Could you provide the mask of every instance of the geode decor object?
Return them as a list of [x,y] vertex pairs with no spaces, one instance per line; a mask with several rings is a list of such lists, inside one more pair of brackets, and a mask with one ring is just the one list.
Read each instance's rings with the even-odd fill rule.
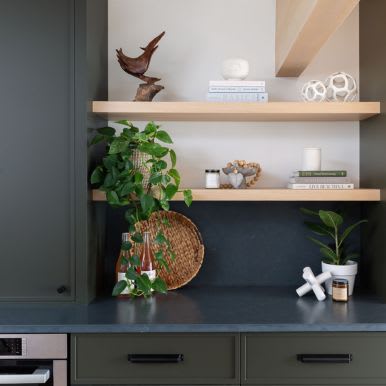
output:
[[163,32],[147,44],[146,48],[140,47],[144,52],[139,56],[135,58],[128,57],[123,53],[122,48],[116,50],[118,62],[123,70],[130,75],[138,78],[145,82],[139,85],[134,101],[152,101],[155,95],[164,88],[163,86],[154,84],[157,82],[161,80],[161,79],[144,75],[148,69],[152,56],[158,47],[158,43],[165,34],[165,32]]

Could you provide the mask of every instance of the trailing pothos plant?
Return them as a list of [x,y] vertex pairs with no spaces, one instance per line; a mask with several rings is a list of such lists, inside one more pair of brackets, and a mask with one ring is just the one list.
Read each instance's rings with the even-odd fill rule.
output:
[[348,252],[347,242],[347,238],[356,227],[363,223],[367,222],[367,220],[361,220],[341,230],[344,221],[342,215],[336,212],[323,210],[315,211],[304,208],[301,208],[301,212],[306,215],[316,218],[319,222],[309,221],[305,221],[305,225],[315,234],[330,239],[330,243],[325,243],[313,237],[308,237],[311,241],[320,247],[320,252],[325,263],[336,265],[345,265],[348,261],[357,259],[359,255],[356,253],[352,253]]
[[[177,157],[175,151],[167,146],[173,143],[169,134],[153,122],[148,123],[142,131],[126,120],[115,122],[123,126],[119,133],[112,127],[99,128],[91,143],[93,145],[103,142],[106,146],[106,154],[91,174],[91,183],[106,194],[107,202],[113,207],[125,207],[125,212],[124,216],[128,224],[128,231],[131,235],[131,240],[122,244],[122,250],[130,251],[128,261],[123,257],[121,263],[128,266],[125,280],[118,281],[113,290],[113,295],[117,296],[128,287],[132,296],[150,296],[153,291],[164,293],[168,290],[166,284],[159,276],[152,283],[146,274],[140,274],[140,268],[139,248],[143,241],[142,235],[136,228],[137,223],[149,219],[152,214],[169,210],[169,202],[180,189],[180,175],[176,168]],[[154,254],[159,267],[163,267],[168,270],[165,252],[173,260],[175,255],[171,248],[170,242],[161,230],[161,225],[168,225],[165,217],[159,216],[159,227],[154,242],[159,248]],[[136,149],[148,156],[141,158],[141,165],[136,164],[133,160],[133,153]],[[186,206],[191,206],[192,194],[190,190],[182,190]]]

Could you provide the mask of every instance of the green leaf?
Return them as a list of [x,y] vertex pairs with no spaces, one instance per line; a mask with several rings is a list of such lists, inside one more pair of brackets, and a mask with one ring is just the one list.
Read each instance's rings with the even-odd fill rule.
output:
[[168,200],[172,199],[177,192],[178,191],[178,187],[176,185],[172,184],[168,184],[165,189],[166,196]]
[[342,234],[340,239],[339,246],[341,246],[342,245],[344,241],[353,230],[358,226],[363,223],[368,222],[368,220],[361,220],[353,224],[346,228]]
[[334,261],[332,262],[336,263],[338,259],[336,253],[332,251],[329,249],[323,247],[323,248],[320,249],[321,254],[329,261]]
[[141,184],[143,180],[143,176],[140,172],[136,172],[134,178],[135,185],[136,184]]
[[158,251],[154,253],[156,260],[160,260],[164,258],[163,251]]
[[130,258],[130,262],[133,267],[140,267],[141,263],[140,258],[138,255],[132,255]]
[[162,158],[168,154],[169,150],[168,148],[161,146],[160,145],[155,143],[152,151],[152,155],[158,158]]
[[99,184],[102,182],[103,178],[103,169],[101,166],[97,166],[91,175],[90,180],[92,185],[93,184]]
[[124,280],[119,280],[115,285],[112,292],[112,296],[117,296],[123,292],[125,290],[127,286],[127,282]]
[[105,169],[111,170],[111,168],[117,164],[118,160],[117,155],[107,155],[109,156],[104,157],[102,161],[104,166],[107,168]]
[[341,224],[343,223],[343,217],[338,214],[334,212],[330,211],[319,210],[319,216],[325,225],[331,228],[338,229]]
[[120,120],[115,122],[118,124],[119,124],[130,127],[131,125],[132,127],[132,123],[127,120]]
[[91,145],[95,145],[105,140],[105,136],[101,134],[97,134],[92,138],[91,143]]
[[134,187],[135,187],[133,183],[132,182],[128,182],[123,185],[122,184],[122,188],[120,192],[121,196],[126,196],[134,191]]
[[121,248],[122,250],[126,251],[130,251],[132,247],[132,243],[130,241],[126,241],[122,243]]
[[169,152],[170,157],[172,165],[172,168],[175,168],[177,160],[176,154],[174,150],[171,149]]
[[127,265],[129,263],[128,259],[124,256],[122,254],[120,262],[121,265]]
[[161,141],[165,143],[172,144],[173,142],[171,138],[167,132],[162,130],[161,130],[156,133],[156,138]]
[[165,186],[171,181],[171,177],[168,175],[163,175],[161,181],[161,183]]
[[170,207],[170,205],[168,201],[164,200],[160,200],[159,203],[163,210],[168,211],[169,211]]
[[160,278],[158,277],[153,281],[152,286],[153,290],[160,293],[167,293],[167,287],[166,283]]
[[176,257],[176,253],[172,251],[170,251],[169,254],[171,260],[174,261]]
[[180,177],[179,172],[175,169],[170,169],[168,172],[168,173],[174,180],[177,186],[179,186],[180,182]]
[[323,248],[325,248],[329,250],[333,253],[335,253],[329,246],[316,239],[312,237],[308,237],[309,241],[310,240],[319,246]]
[[116,131],[114,128],[110,127],[102,127],[104,128],[100,128],[96,131],[104,136],[106,136],[110,137],[114,136],[114,135]]
[[137,232],[133,234],[131,238],[132,238],[132,242],[133,241],[136,243],[143,243],[143,238],[141,234],[142,233]]
[[330,231],[332,230],[322,224],[321,224],[305,221],[305,225],[313,232],[318,235],[323,236],[331,236],[333,239],[334,237],[334,233]]
[[167,243],[167,240],[163,233],[161,232],[162,231],[158,232],[154,241],[155,243],[160,244]]
[[103,183],[104,187],[109,188],[110,188],[115,185],[116,181],[111,173],[107,173],[107,175],[106,175]]
[[160,183],[162,179],[162,175],[159,173],[155,173],[150,176],[149,181],[151,184],[155,185]]
[[143,194],[140,198],[141,207],[143,211],[143,212],[147,213],[152,211],[155,206],[155,202],[154,198],[150,195],[146,194]]
[[157,161],[155,165],[158,169],[162,170],[167,168],[167,164],[164,160],[161,160]]
[[134,268],[133,267],[129,267],[125,275],[128,280],[137,280],[135,279],[139,276],[138,275]]
[[190,207],[190,204],[191,206],[193,199],[192,192],[189,188],[189,190],[184,190],[183,193],[184,197],[184,201],[186,205],[186,206]]
[[319,213],[306,208],[300,208],[300,210],[303,214],[313,216],[315,216],[319,218]]
[[158,126],[153,122],[149,122],[146,126],[144,130],[144,133],[149,134],[151,134],[157,131]]
[[136,279],[136,284],[139,290],[143,292],[144,296],[148,296],[151,294],[152,284],[146,274],[141,274],[143,275],[139,275]]
[[109,191],[106,193],[106,197],[109,204],[115,206],[120,204],[120,201],[118,196],[116,192],[114,191]]
[[171,271],[167,263],[164,259],[160,259],[156,261],[159,263],[158,264],[162,267],[164,267],[167,272],[170,273]]
[[359,256],[359,254],[355,253],[353,253],[348,255],[341,261],[341,265],[346,265],[349,260],[357,260]]
[[122,152],[126,150],[129,144],[129,142],[127,141],[123,141],[120,139],[115,139],[110,145],[109,150],[109,154],[117,154]]

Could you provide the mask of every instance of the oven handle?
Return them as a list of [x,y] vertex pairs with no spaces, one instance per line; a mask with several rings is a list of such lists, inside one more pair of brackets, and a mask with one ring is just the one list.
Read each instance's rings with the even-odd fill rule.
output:
[[31,374],[0,374],[0,385],[3,384],[42,384],[47,382],[50,378],[50,370],[46,369],[38,368]]

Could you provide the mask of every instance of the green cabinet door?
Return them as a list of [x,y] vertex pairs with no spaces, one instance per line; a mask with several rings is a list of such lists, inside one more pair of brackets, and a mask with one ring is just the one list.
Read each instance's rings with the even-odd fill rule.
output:
[[74,256],[73,217],[73,165],[74,117],[73,109],[74,97],[74,30],[73,25],[74,3],[68,0],[1,0],[0,5],[0,45],[1,49],[0,72],[1,76],[0,99],[1,134],[0,147],[0,242],[1,248],[0,271],[0,299],[68,300],[73,297],[72,269]]

